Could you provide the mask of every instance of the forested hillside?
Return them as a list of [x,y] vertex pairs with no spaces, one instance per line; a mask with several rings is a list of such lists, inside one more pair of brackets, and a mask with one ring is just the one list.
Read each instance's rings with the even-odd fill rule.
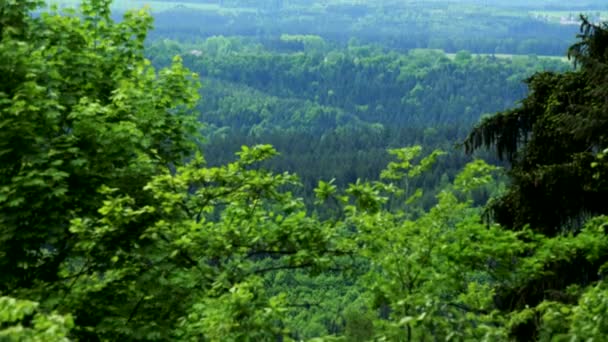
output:
[[[564,71],[572,67],[566,62],[556,59],[521,56],[502,58],[490,56],[475,56],[465,51],[451,56],[437,50],[417,49],[404,53],[384,50],[377,46],[352,44],[345,48],[334,47],[317,36],[282,36],[282,45],[271,48],[242,38],[213,37],[199,44],[183,44],[166,40],[154,42],[146,50],[156,66],[168,65],[173,54],[181,54],[187,66],[200,74],[203,86],[201,93],[200,120],[206,124],[205,135],[209,139],[204,147],[208,162],[218,164],[229,161],[234,150],[245,144],[270,143],[282,154],[267,164],[275,170],[295,172],[301,177],[305,188],[299,194],[309,198],[318,180],[335,178],[339,186],[354,182],[358,178],[375,180],[390,158],[385,149],[421,143],[428,149],[442,148],[452,153],[416,184],[431,190],[441,179],[451,179],[468,159],[453,149],[454,144],[463,140],[473,124],[484,114],[506,109],[524,96],[527,88],[522,80],[539,71]],[[432,203],[434,195],[429,191],[424,203]]]
[[[0,198],[0,341],[603,341],[608,334],[608,293],[604,277],[608,264],[608,209],[604,200],[608,194],[608,106],[608,26],[583,15],[578,36],[565,35],[560,25],[512,13],[534,10],[571,10],[559,1],[546,0],[530,6],[518,1],[409,2],[393,1],[270,1],[261,7],[256,1],[162,1],[165,8],[128,10],[109,0],[84,0],[76,10],[36,0],[0,1]],[[426,38],[457,42],[464,29],[487,25],[477,18],[488,13],[503,20],[507,27],[534,22],[534,46],[550,56],[546,46],[571,42],[567,63],[561,57],[501,55],[483,48],[432,46]],[[501,33],[500,20],[489,30],[470,35],[470,44],[502,44],[508,35],[518,47],[532,34],[524,24],[521,36]],[[254,15],[267,30],[250,34],[241,31],[242,15]],[[420,19],[428,29],[404,36],[407,15]],[[451,8],[470,17],[434,21],[433,15]],[[213,21],[220,15],[237,20],[226,25]],[[202,28],[226,31],[212,38]],[[580,3],[581,11],[603,9]],[[203,21],[198,10],[211,13]],[[383,27],[374,23],[392,17]],[[174,31],[165,31],[170,17]]]
[[[479,53],[535,54],[540,55],[564,55],[569,45],[573,43],[577,29],[576,25],[560,25],[560,17],[572,15],[576,18],[580,12],[593,16],[599,13],[606,18],[608,8],[599,1],[578,1],[574,2],[548,1],[427,0],[423,1],[382,0],[370,1],[348,0],[130,0],[114,1],[113,8],[119,13],[127,9],[149,5],[155,16],[155,30],[151,32],[151,37],[161,39],[167,38],[185,41],[194,41],[218,35],[251,37],[257,39],[276,40],[283,34],[295,34],[318,35],[327,40],[345,45],[354,38],[364,43],[377,43],[395,50],[406,51],[413,48],[432,48],[454,53],[463,50]],[[75,6],[79,0],[45,0],[63,6]]]

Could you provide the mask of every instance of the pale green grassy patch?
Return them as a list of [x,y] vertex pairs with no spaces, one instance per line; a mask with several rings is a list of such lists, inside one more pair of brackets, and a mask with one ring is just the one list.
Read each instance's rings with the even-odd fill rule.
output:
[[542,17],[546,18],[549,22],[560,22],[561,19],[571,17],[575,19],[573,20],[578,20],[579,15],[582,14],[586,15],[589,17],[593,17],[599,14],[602,19],[608,18],[608,11],[589,11],[569,10],[562,10],[558,11],[530,11],[529,15],[536,17]]
[[[495,54],[472,54],[473,57],[479,56],[483,56],[487,57],[489,56],[493,56],[497,58],[510,59],[518,57],[527,57],[530,55],[514,54],[503,54],[497,53]],[[564,62],[569,62],[567,57],[565,56],[558,56],[540,55],[535,56],[538,58],[551,59],[560,60]],[[445,55],[450,59],[454,59],[456,55],[455,53],[446,53]]]

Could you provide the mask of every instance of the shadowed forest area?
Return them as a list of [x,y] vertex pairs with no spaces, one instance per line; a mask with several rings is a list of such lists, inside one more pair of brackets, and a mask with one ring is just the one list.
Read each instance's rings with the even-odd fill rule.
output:
[[608,289],[604,278],[608,265],[608,103],[608,4],[600,1],[446,0],[421,1],[383,0],[131,0],[0,0],[0,341],[604,341],[608,335]]

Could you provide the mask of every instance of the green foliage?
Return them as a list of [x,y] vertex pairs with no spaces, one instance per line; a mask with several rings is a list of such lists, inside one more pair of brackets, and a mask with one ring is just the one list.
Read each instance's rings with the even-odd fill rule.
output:
[[492,177],[492,173],[498,170],[497,166],[490,165],[479,159],[476,160],[466,165],[462,172],[457,175],[454,181],[455,189],[466,193],[486,185],[490,184],[495,181]]
[[[285,33],[294,36],[320,36],[326,41],[333,41],[344,46],[353,39],[363,42],[378,44],[391,49],[408,50],[416,48],[437,48],[452,52],[463,50],[493,54],[504,53],[547,55],[561,55],[574,39],[575,27],[568,25],[558,25],[560,16],[587,9],[596,13],[598,5],[589,0],[584,3],[526,2],[487,1],[473,0],[448,4],[444,1],[407,2],[391,0],[366,1],[356,0],[270,0],[262,2],[253,0],[158,0],[150,2],[157,22],[155,36],[164,38],[169,37],[183,41],[192,41],[200,38],[220,35],[245,36],[263,40],[269,44],[288,50],[303,49],[301,42],[280,40]],[[142,0],[131,0],[115,4],[117,8],[140,7],[147,1]],[[560,8],[565,12],[547,11],[547,7]],[[75,0],[49,0],[55,2],[69,3]]]
[[550,235],[558,234],[561,229],[578,229],[585,218],[591,215],[606,213],[606,209],[600,203],[605,194],[606,185],[602,178],[595,176],[604,165],[598,158],[606,147],[606,116],[605,105],[600,99],[604,96],[605,88],[602,76],[606,74],[605,45],[606,25],[597,26],[586,21],[582,25],[581,41],[571,48],[570,54],[581,67],[574,71],[558,74],[547,72],[538,74],[529,79],[530,95],[522,101],[522,106],[485,119],[473,130],[464,143],[470,152],[481,147],[494,147],[499,158],[505,158],[512,164],[511,177],[515,186],[491,207],[498,221],[505,225],[516,228],[531,224],[544,233]]
[[[151,17],[144,11],[129,12],[119,24],[110,20],[109,1],[84,1],[79,12],[64,16],[54,12],[32,17],[28,11],[35,3],[28,1],[2,3],[2,11],[8,10],[14,18],[7,24],[3,22],[0,52],[3,60],[0,93],[1,158],[0,205],[0,292],[37,301],[44,310],[57,309],[62,313],[71,312],[76,318],[75,336],[86,338],[108,331],[119,336],[115,326],[100,326],[97,333],[87,329],[98,324],[96,317],[106,311],[127,311],[120,292],[90,300],[87,295],[95,294],[124,276],[124,272],[110,268],[112,257],[128,252],[141,233],[134,219],[148,212],[146,208],[127,213],[123,218],[115,211],[136,202],[150,203],[152,197],[142,190],[153,176],[180,162],[191,153],[197,128],[195,117],[188,115],[197,100],[197,76],[184,69],[178,57],[171,67],[156,73],[142,53],[146,33],[151,24]],[[90,231],[85,230],[95,220],[102,224]],[[110,190],[118,195],[104,202]],[[122,225],[123,230],[112,224],[119,220]],[[77,286],[84,282],[88,287]]]
[[[196,77],[183,68],[178,58],[172,67],[157,74],[142,54],[143,43],[152,18],[144,11],[128,13],[121,23],[110,21],[107,1],[85,1],[81,9],[82,17],[43,13],[39,18],[33,18],[26,12],[31,2],[19,2],[23,22],[18,36],[5,32],[0,43],[0,53],[3,61],[0,91],[1,159],[1,221],[4,228],[1,236],[0,291],[9,291],[19,287],[29,288],[36,281],[56,281],[57,266],[69,258],[76,243],[68,229],[68,220],[79,215],[95,214],[102,198],[95,193],[102,185],[118,188],[136,197],[143,195],[141,189],[150,177],[171,163],[178,163],[189,153],[193,145],[191,134],[195,132],[195,119],[187,114],[197,100]],[[121,232],[114,236],[120,240],[131,232]]]
[[[381,319],[376,322],[378,335],[390,340],[429,340],[433,338],[446,339],[480,339],[493,340],[505,334],[493,328],[502,321],[492,302],[493,288],[500,278],[516,270],[509,260],[525,247],[517,238],[517,234],[492,226],[488,227],[481,222],[478,209],[471,208],[471,202],[460,202],[455,193],[444,191],[439,196],[438,204],[415,220],[405,219],[386,211],[379,214],[363,215],[353,218],[359,230],[358,239],[362,240],[365,247],[362,253],[371,259],[373,267],[365,278],[366,286],[374,295],[374,300],[369,304],[379,310]],[[487,172],[476,175],[465,172],[459,175],[459,179],[474,183],[481,183],[477,179],[487,177]]]
[[389,150],[389,153],[396,156],[399,160],[398,162],[390,162],[388,165],[386,170],[381,173],[381,178],[391,180],[399,180],[405,177],[412,178],[420,175],[425,172],[428,172],[431,167],[436,161],[438,157],[446,153],[437,149],[421,160],[418,165],[413,165],[412,160],[420,154],[422,150],[422,146],[414,146],[406,148]]
[[71,315],[63,316],[56,313],[46,314],[38,311],[38,303],[25,300],[20,300],[10,297],[0,297],[0,323],[2,327],[0,330],[0,340],[5,341],[59,342],[69,342],[68,335],[74,324]]
[[[199,126],[191,113],[198,100],[198,77],[183,66],[181,57],[172,57],[172,66],[157,73],[141,52],[152,20],[146,11],[128,12],[120,23],[111,20],[110,0],[87,0],[74,12],[30,14],[36,1],[10,1],[0,4],[0,55],[5,62],[0,69],[0,339],[14,341],[120,340],[125,341],[184,340],[188,341],[365,340],[411,341],[600,340],[608,333],[608,293],[603,278],[608,268],[608,220],[601,215],[577,226],[555,225],[529,201],[519,201],[524,184],[542,184],[548,196],[573,194],[560,187],[564,178],[583,189],[583,196],[568,198],[565,215],[578,212],[605,191],[604,81],[605,28],[585,22],[580,44],[571,49],[581,68],[566,74],[541,74],[531,80],[532,93],[519,108],[485,120],[466,142],[471,149],[496,143],[513,164],[513,185],[498,200],[544,218],[537,222],[519,214],[516,225],[503,226],[482,219],[483,209],[475,203],[478,191],[496,192],[498,168],[478,159],[470,163],[450,182],[446,179],[429,209],[419,202],[427,192],[416,184],[451,155],[438,150],[427,152],[419,145],[388,150],[395,159],[373,180],[358,179],[347,186],[316,180],[314,206],[293,192],[303,185],[293,173],[269,171],[268,162],[279,154],[271,145],[242,146],[233,162],[209,166],[199,149]],[[410,84],[399,102],[418,110],[431,86],[418,82],[429,75],[472,66],[473,59],[461,52],[453,65],[440,51],[411,51],[412,61],[387,58],[370,47],[349,44],[345,51],[320,59],[325,43],[312,36],[285,36],[285,43],[308,43],[313,55],[262,56],[271,66],[303,75],[323,70],[340,80],[337,70],[365,70],[380,84],[387,78]],[[324,91],[326,103],[297,114],[302,123],[333,121],[335,134],[363,132],[380,142],[385,126],[363,120],[371,108],[384,111],[372,96],[364,100],[360,89],[351,94],[334,84]],[[232,40],[212,39],[216,77],[223,75],[232,61],[222,60],[236,50]],[[351,109],[362,116],[350,126],[339,124]],[[369,79],[355,73],[359,87]],[[347,99],[345,108],[335,109],[341,98]],[[432,137],[438,130],[426,130],[423,136]]]
[[[539,243],[534,248],[534,255],[521,265],[529,274],[522,283],[505,286],[499,295],[501,310],[518,312],[511,326],[511,334],[519,340],[539,338],[564,340],[568,338],[585,340],[572,316],[574,302],[579,301],[579,314],[592,309],[584,306],[585,296],[598,296],[598,307],[601,307],[601,294],[604,265],[608,259],[603,225],[590,219],[607,211],[603,201],[607,193],[605,178],[606,168],[602,151],[606,150],[606,106],[603,100],[605,96],[606,55],[608,27],[604,24],[596,25],[583,18],[580,41],[571,47],[569,54],[579,66],[576,70],[560,74],[540,73],[529,79],[530,93],[521,106],[485,119],[473,130],[465,142],[469,151],[484,147],[495,147],[498,157],[507,159],[511,165],[509,175],[512,183],[507,192],[492,202],[489,208],[494,219],[509,229],[529,229],[537,234],[534,238]],[[601,334],[603,322],[596,320],[597,327],[587,326],[591,334]],[[571,326],[560,326],[560,319],[568,321]],[[578,284],[586,287],[572,294]],[[542,316],[547,326],[537,323]],[[582,314],[581,325],[589,320]]]
[[345,322],[344,335],[348,341],[359,342],[368,341],[372,339],[374,335],[373,316],[368,312],[360,312],[363,310],[350,307],[344,311]]
[[[561,61],[527,56],[507,58],[477,55],[464,64],[451,59],[450,55],[437,50],[419,49],[407,52],[387,51],[379,47],[354,42],[345,47],[328,44],[322,54],[312,51],[286,51],[252,38],[236,37],[212,37],[200,42],[187,43],[165,40],[151,42],[147,52],[157,65],[164,65],[172,53],[182,53],[186,64],[203,75],[203,100],[200,104],[201,119],[205,124],[205,156],[212,165],[225,163],[231,159],[231,152],[243,145],[270,143],[282,154],[265,165],[279,172],[288,171],[299,174],[305,187],[296,192],[311,206],[315,199],[311,196],[319,179],[335,179],[335,184],[342,187],[359,179],[374,180],[391,158],[386,150],[414,144],[424,145],[426,149],[440,149],[450,152],[450,156],[439,161],[431,172],[425,174],[409,185],[414,189],[419,187],[425,190],[420,200],[427,209],[432,205],[441,177],[451,179],[468,160],[463,154],[453,151],[454,142],[464,138],[471,125],[484,113],[505,109],[525,95],[526,87],[519,81],[539,70],[566,70],[569,66]],[[481,192],[476,198],[480,204],[488,196]]]
[[[243,147],[238,160],[222,167],[206,167],[200,155],[190,163],[177,169],[174,174],[167,172],[155,177],[145,188],[155,200],[153,205],[139,205],[135,199],[118,193],[116,189],[103,190],[107,197],[99,211],[101,219],[84,218],[72,221],[71,232],[77,235],[81,243],[76,247],[84,255],[104,257],[98,260],[86,260],[86,267],[96,269],[111,260],[113,264],[105,266],[103,279],[96,280],[96,274],[85,275],[71,263],[65,263],[62,272],[66,278],[74,279],[71,292],[65,294],[67,303],[100,300],[96,314],[101,320],[94,329],[101,336],[116,336],[119,330],[123,339],[136,340],[142,339],[151,340],[173,337],[186,340],[206,338],[213,340],[224,338],[235,340],[246,338],[266,340],[287,333],[274,324],[280,320],[284,304],[283,294],[266,296],[261,276],[280,270],[307,268],[319,271],[331,264],[331,254],[340,253],[335,247],[335,233],[333,224],[321,222],[306,216],[302,202],[280,189],[297,181],[291,174],[276,175],[250,167],[277,153],[270,146],[257,146],[252,148]],[[140,235],[123,250],[109,250],[106,244],[117,231],[127,230],[139,226]],[[103,306],[107,299],[92,297],[100,291],[121,294],[123,303]]]
[[305,51],[316,52],[323,52],[326,45],[324,40],[320,36],[312,35],[291,35],[283,34],[280,38],[281,42],[290,43],[295,42],[302,43]]

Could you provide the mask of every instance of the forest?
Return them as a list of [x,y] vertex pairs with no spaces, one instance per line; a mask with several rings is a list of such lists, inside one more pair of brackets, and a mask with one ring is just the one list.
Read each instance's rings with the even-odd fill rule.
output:
[[473,0],[449,1],[271,0],[163,0],[126,2],[107,0],[0,0],[0,341],[604,341],[608,335],[608,206],[608,28],[606,7],[593,2]]

